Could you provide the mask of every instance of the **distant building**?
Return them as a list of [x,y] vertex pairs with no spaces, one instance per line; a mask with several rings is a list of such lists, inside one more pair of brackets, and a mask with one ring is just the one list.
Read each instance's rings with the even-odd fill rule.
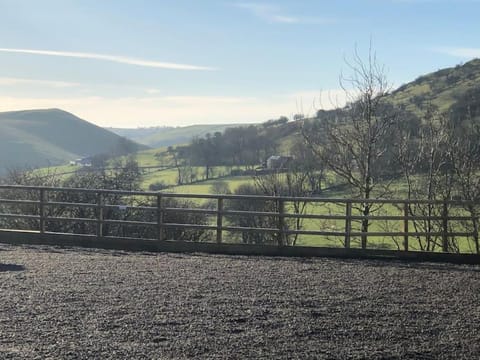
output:
[[90,157],[83,157],[85,158],[80,158],[73,160],[75,161],[70,161],[70,165],[78,165],[86,167],[88,167],[92,166],[92,158]]
[[266,162],[266,168],[269,169],[282,169],[287,168],[291,161],[293,161],[293,157],[291,156],[273,155],[268,158]]

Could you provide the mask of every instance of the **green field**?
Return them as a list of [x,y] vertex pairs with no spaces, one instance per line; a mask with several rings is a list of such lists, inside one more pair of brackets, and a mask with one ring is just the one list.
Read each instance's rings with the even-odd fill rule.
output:
[[[201,167],[192,167],[191,171],[195,174],[197,181],[190,184],[177,186],[178,173],[176,168],[164,169],[146,169],[142,175],[141,188],[149,191],[150,185],[160,183],[168,187],[162,191],[171,193],[190,194],[212,194],[221,188],[234,192],[241,185],[255,183],[251,176],[224,176],[232,169],[220,166],[214,168],[212,172],[219,177],[203,181],[205,168]],[[136,154],[135,158],[140,167],[172,165],[172,160],[163,148],[143,151]],[[301,229],[306,230],[343,232],[345,228],[345,220],[331,220],[305,219]],[[308,235],[299,235],[297,244],[307,246],[322,246],[339,247],[343,246],[343,236],[331,237]],[[403,238],[381,237],[369,237],[368,244],[369,248],[392,249],[402,248]],[[321,205],[308,205],[306,213],[322,215],[345,215],[345,205],[323,204]],[[372,221],[368,231],[379,232],[386,230],[403,231],[403,221]],[[36,170],[37,174],[48,176],[54,174],[64,177],[71,176],[71,172],[77,170],[77,166],[64,165]],[[398,181],[391,184],[393,198],[401,199],[406,198],[407,191],[405,182]],[[326,198],[350,198],[348,191],[326,191],[322,196]],[[394,215],[403,215],[399,209],[391,205],[386,205],[379,211],[383,214]],[[471,243],[466,239],[459,239],[460,250],[464,252],[472,252]],[[410,241],[410,249],[419,250],[417,241],[412,237]],[[328,183],[333,184],[339,183],[332,174],[327,174]],[[360,247],[360,239],[354,237],[351,242],[351,247]],[[194,203],[201,208],[208,202],[195,199]],[[351,225],[355,231],[359,231],[359,223]],[[126,157],[116,159],[125,162]],[[113,165],[114,161],[110,161],[109,165]],[[224,239],[228,241],[228,233]],[[409,224],[412,230],[414,224]],[[212,225],[216,220],[212,218]]]
[[254,183],[252,177],[246,176],[238,176],[236,177],[228,177],[224,178],[205,181],[199,183],[179,186],[174,187],[168,190],[169,192],[186,194],[212,194],[214,186],[218,184],[225,184],[229,188],[232,193],[241,185]]
[[[240,184],[253,183],[253,179],[249,177],[231,177],[218,180],[211,180],[197,184],[179,186],[171,188],[168,192],[187,194],[211,194],[215,183],[220,182],[227,184],[233,192]],[[301,230],[344,232],[345,220],[317,219],[304,219]],[[296,244],[304,246],[314,246],[343,247],[344,236],[337,236],[299,235]],[[305,214],[328,215],[345,215],[345,204],[318,203],[307,205]],[[403,237],[375,237],[369,236],[367,248],[388,249],[403,249]],[[369,228],[370,232],[403,231],[404,222],[397,220],[372,220]],[[385,204],[375,214],[380,215],[403,216],[403,209],[399,206],[395,206],[391,204]],[[402,199],[406,197],[406,185],[401,181],[392,184],[392,188],[397,199]],[[466,238],[457,238],[459,248],[461,252],[473,252],[473,242]],[[350,197],[347,192],[326,192],[322,197],[339,199]],[[409,237],[409,246],[410,250],[421,250],[416,237]],[[351,237],[351,247],[360,248],[360,237]],[[360,222],[352,222],[352,231],[360,232]],[[206,206],[206,201],[195,201],[198,207]],[[414,232],[413,222],[409,221],[409,231]],[[287,204],[287,212],[293,213],[293,207]],[[461,224],[457,222],[452,225],[459,230]],[[360,211],[353,209],[353,215],[360,215]],[[455,210],[458,216],[463,210]],[[228,242],[228,234],[224,239]],[[212,225],[216,220],[212,218]]]
[[[345,220],[328,220],[306,219],[303,224],[303,230],[312,230],[344,232],[345,227]],[[344,236],[332,237],[323,237],[312,235],[300,235],[297,244],[307,246],[326,246],[343,247]],[[403,249],[403,236],[387,237],[377,237],[369,236],[367,246],[368,248],[389,249]],[[404,222],[401,220],[374,220],[370,222],[369,232],[384,232],[388,231],[403,232]],[[306,213],[310,214],[329,215],[345,215],[345,205],[324,204],[318,205],[309,206]],[[403,210],[388,203],[373,215],[403,216]],[[461,252],[474,252],[473,242],[465,237],[457,237],[458,245]],[[409,236],[409,250],[421,250],[417,237]],[[360,248],[360,237],[352,237],[351,242],[351,247]],[[360,231],[360,222],[352,222],[352,231]],[[459,232],[462,228],[459,222],[455,222],[453,226]],[[414,226],[412,221],[409,221],[409,231],[414,233]],[[456,209],[456,215],[466,215],[462,210]],[[354,211],[352,215],[360,215],[359,211]],[[436,251],[440,251],[439,247]]]

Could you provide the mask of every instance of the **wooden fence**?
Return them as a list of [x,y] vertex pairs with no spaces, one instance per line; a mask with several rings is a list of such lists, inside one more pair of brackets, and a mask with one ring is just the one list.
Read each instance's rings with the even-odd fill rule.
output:
[[[181,194],[131,191],[80,189],[28,186],[0,185],[0,227],[5,229],[37,232],[41,234],[69,232],[83,236],[103,238],[111,236],[106,229],[125,227],[150,230],[131,233],[126,232],[124,237],[159,240],[186,240],[181,238],[168,238],[170,229],[179,229],[209,233],[201,240],[219,243],[232,241],[230,234],[249,233],[263,234],[280,247],[292,245],[291,237],[304,236],[337,239],[340,247],[375,248],[375,242],[356,241],[361,237],[370,239],[374,238],[401,239],[396,245],[396,249],[401,251],[426,250],[437,252],[462,252],[461,248],[451,246],[453,239],[462,239],[473,244],[468,252],[478,253],[478,219],[464,209],[476,208],[479,204],[467,201],[455,201],[343,199],[233,195]],[[168,220],[172,213],[201,215],[209,220],[198,223]],[[261,207],[257,210],[241,210],[225,206],[226,202],[244,204],[255,202],[271,204],[268,211]],[[269,218],[268,226],[242,226],[234,219],[247,217],[255,219]],[[375,222],[393,222],[396,226],[381,228],[370,225],[369,232],[362,232],[356,224],[366,220],[371,224]],[[437,247],[421,249],[412,246],[412,239],[438,239]],[[395,214],[384,212],[372,212],[366,217],[361,211],[366,204],[381,208],[389,207]],[[188,199],[190,206],[172,207],[168,199]],[[335,223],[334,227],[313,227],[315,221]],[[307,211],[294,211],[300,202]],[[310,226],[298,226],[301,222],[310,221]],[[423,212],[415,213],[417,207],[422,207]],[[429,225],[422,227],[417,226],[418,222]],[[59,211],[68,208],[77,212]],[[317,210],[331,207],[328,212]],[[77,224],[70,228],[64,224]],[[84,215],[71,216],[79,213]]]

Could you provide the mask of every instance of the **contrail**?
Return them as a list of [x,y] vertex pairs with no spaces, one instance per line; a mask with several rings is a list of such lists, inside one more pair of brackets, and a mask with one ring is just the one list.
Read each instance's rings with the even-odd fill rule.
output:
[[210,71],[215,69],[210,67],[173,63],[155,61],[121,56],[101,54],[91,53],[62,51],[42,50],[7,48],[0,48],[0,52],[17,53],[39,55],[65,57],[91,59],[114,62],[119,63],[147,67],[160,68],[164,69],[177,70],[202,71]]

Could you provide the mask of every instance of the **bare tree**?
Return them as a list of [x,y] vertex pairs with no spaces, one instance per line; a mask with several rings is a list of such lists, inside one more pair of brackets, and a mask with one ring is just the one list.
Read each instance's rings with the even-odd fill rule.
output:
[[298,138],[292,145],[291,150],[291,154],[294,158],[293,169],[296,173],[301,173],[305,179],[302,179],[302,184],[306,181],[309,185],[304,189],[303,193],[318,194],[323,191],[322,183],[325,183],[325,167],[323,163],[319,162],[311,148],[305,142],[303,138]]
[[[257,190],[264,195],[275,196],[282,196],[300,198],[288,202],[288,211],[293,211],[294,214],[304,214],[307,209],[307,201],[300,199],[312,195],[308,177],[309,173],[303,170],[300,163],[294,161],[287,169],[277,170],[267,175],[254,176],[254,183]],[[302,230],[304,218],[299,217],[285,219],[285,226],[290,229]],[[286,245],[296,245],[298,238],[298,233],[285,237],[285,239],[280,239],[280,244],[285,240]],[[279,212],[280,208],[278,203],[273,203],[273,211]]]
[[479,232],[479,220],[480,210],[477,203],[480,199],[480,179],[478,175],[480,170],[480,145],[478,141],[480,134],[480,124],[474,120],[471,114],[467,114],[467,118],[460,124],[452,123],[449,131],[450,139],[450,154],[452,169],[454,176],[454,185],[458,196],[465,200],[468,200],[464,207],[470,217],[470,221],[462,224],[468,231],[472,231],[472,235],[476,253],[480,255]]
[[[388,192],[391,182],[385,181],[391,174],[389,148],[391,136],[390,132],[396,119],[397,112],[384,101],[391,87],[387,81],[384,68],[378,64],[376,57],[370,48],[368,59],[364,62],[356,51],[353,57],[353,61],[347,64],[352,73],[350,77],[341,77],[341,85],[345,92],[349,102],[345,108],[334,112],[320,119],[316,129],[304,126],[303,135],[306,140],[323,164],[350,185],[354,196],[367,200],[373,197],[384,197]],[[367,201],[361,205],[360,212],[366,218],[361,221],[361,242],[362,248],[366,248],[369,221],[367,217],[373,211],[372,204]]]
[[191,182],[188,175],[189,173],[188,169],[191,167],[186,155],[187,149],[182,146],[178,146],[174,147],[170,145],[165,152],[159,153],[159,158],[166,154],[170,155],[172,159],[173,165],[177,171],[177,185],[182,185]]
[[[446,200],[450,198],[453,188],[450,157],[451,145],[451,137],[449,133],[447,117],[439,112],[435,107],[429,105],[418,129],[405,128],[399,129],[396,144],[398,164],[402,170],[407,187],[407,199]],[[424,237],[417,236],[418,245],[421,250],[432,251],[441,246],[441,240],[439,236],[432,236],[431,233],[438,233],[442,225],[441,221],[432,219],[441,217],[443,209],[433,202],[409,204],[408,211],[410,215],[422,216],[422,220],[412,220],[415,231],[428,234]]]

